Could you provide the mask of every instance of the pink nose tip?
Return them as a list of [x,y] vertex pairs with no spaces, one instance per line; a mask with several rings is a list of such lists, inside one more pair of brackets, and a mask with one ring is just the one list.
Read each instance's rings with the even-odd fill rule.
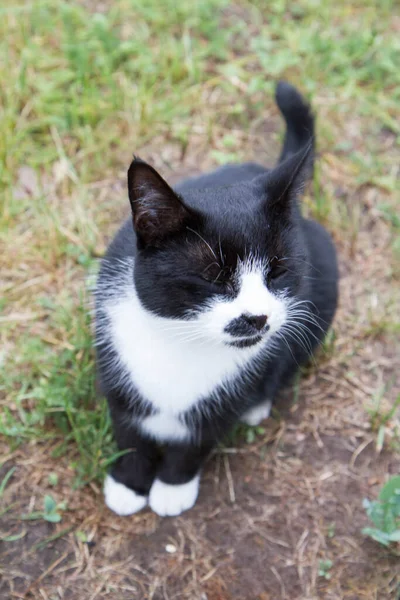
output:
[[254,316],[246,316],[246,320],[248,323],[259,331],[260,331],[265,327],[267,320],[267,315],[256,315]]

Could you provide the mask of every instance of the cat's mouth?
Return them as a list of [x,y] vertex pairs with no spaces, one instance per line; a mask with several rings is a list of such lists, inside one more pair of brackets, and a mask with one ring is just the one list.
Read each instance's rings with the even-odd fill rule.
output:
[[259,343],[263,338],[263,336],[259,334],[249,337],[235,339],[225,343],[228,345],[233,347],[242,348],[247,348],[255,345]]

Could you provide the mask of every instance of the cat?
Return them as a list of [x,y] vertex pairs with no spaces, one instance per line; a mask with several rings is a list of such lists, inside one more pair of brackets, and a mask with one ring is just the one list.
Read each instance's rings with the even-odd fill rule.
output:
[[323,226],[300,215],[299,198],[307,179],[312,175],[314,160],[314,118],[310,108],[298,91],[286,81],[277,83],[276,102],[286,122],[284,144],[277,166],[271,170],[252,162],[221,167],[210,173],[184,181],[172,188],[149,164],[135,157],[128,170],[128,191],[132,214],[113,239],[101,264],[95,292],[95,330],[98,370],[103,391],[108,401],[117,444],[121,454],[104,481],[105,504],[118,515],[130,515],[148,506],[160,516],[175,516],[192,507],[197,499],[202,465],[215,446],[238,420],[254,426],[267,417],[279,389],[288,383],[324,338],[334,316],[337,303],[337,267],[335,247]]

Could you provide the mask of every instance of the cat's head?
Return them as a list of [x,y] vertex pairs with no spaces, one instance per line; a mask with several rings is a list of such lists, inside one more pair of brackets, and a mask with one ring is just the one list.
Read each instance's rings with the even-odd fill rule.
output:
[[307,167],[307,151],[303,150],[274,169],[250,181],[223,187],[186,191],[183,196],[176,193],[152,167],[138,158],[133,161],[128,172],[129,195],[138,245],[134,274],[136,291],[145,309],[164,319],[180,320],[181,332],[188,339],[198,339],[243,348],[258,345],[280,330],[287,320],[289,307],[304,282],[304,274],[307,268],[296,200],[305,178]]

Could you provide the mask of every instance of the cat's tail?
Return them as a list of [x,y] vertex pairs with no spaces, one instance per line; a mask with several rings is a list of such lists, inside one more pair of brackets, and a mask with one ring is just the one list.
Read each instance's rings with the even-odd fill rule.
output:
[[303,148],[311,145],[310,167],[312,168],[314,160],[314,128],[315,120],[309,105],[293,85],[281,80],[277,85],[275,97],[278,106],[286,122],[286,130],[283,148],[278,162],[280,163]]

